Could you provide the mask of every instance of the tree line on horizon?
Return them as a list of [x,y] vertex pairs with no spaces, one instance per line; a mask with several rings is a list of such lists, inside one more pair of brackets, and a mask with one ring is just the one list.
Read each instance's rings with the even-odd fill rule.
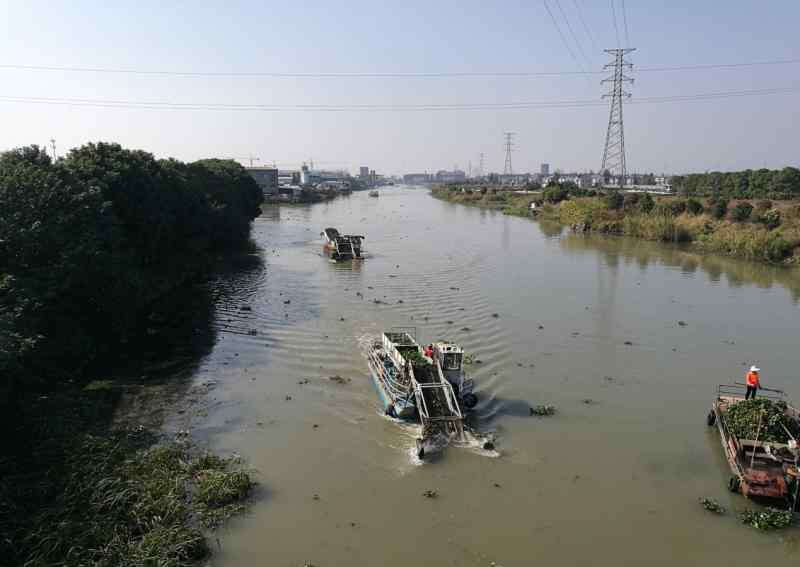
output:
[[732,172],[713,172],[679,175],[672,177],[672,187],[678,194],[689,197],[694,196],[734,199],[771,199],[776,200],[800,198],[800,169],[792,167],[786,167],[782,169],[773,170],[767,169],[747,170]]

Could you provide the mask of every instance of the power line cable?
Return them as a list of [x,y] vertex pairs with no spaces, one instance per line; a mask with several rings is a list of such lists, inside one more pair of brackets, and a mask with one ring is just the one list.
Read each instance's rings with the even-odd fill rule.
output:
[[578,65],[583,71],[583,65],[578,59],[567,41],[550,8],[546,0],[542,0],[544,5],[564,45],[566,47],[572,58]]
[[[4,102],[131,109],[234,111],[263,111],[268,112],[307,111],[428,111],[451,110],[497,110],[582,108],[587,107],[606,106],[605,102],[594,99],[572,100],[528,101],[497,103],[387,104],[301,105],[210,103],[181,103],[165,101],[146,101],[22,96],[0,95],[0,101]],[[641,97],[627,102],[634,105],[716,100],[734,98],[788,94],[800,92],[800,86],[731,91],[723,91],[682,95],[672,95],[653,97]]]
[[610,0],[612,14],[612,18],[615,32],[617,48],[620,48],[619,32],[618,28],[615,8],[614,4],[614,0]]
[[[415,72],[401,73],[397,72],[375,73],[291,73],[269,72],[222,72],[154,70],[63,66],[48,66],[13,64],[0,64],[0,70],[20,70],[27,71],[146,75],[185,77],[258,78],[317,79],[345,79],[378,78],[382,79],[397,78],[401,79],[414,78],[477,78],[566,76],[588,74],[606,74],[605,71],[578,70],[562,71],[517,71],[497,72],[493,71],[457,72],[439,72],[423,73]],[[728,69],[796,64],[800,63],[799,58],[748,62],[642,67],[637,67],[634,72],[655,72],[699,70]]]
[[578,0],[573,0],[577,12],[582,25],[586,33],[589,38],[592,45],[593,51],[599,52],[597,45],[583,16],[582,10]]
[[560,0],[554,0],[558,9],[562,16],[567,26],[567,28],[571,36],[577,47],[579,52],[590,68],[591,66],[591,61],[587,57],[570,23],[569,19],[566,14],[561,5]]
[[622,11],[623,17],[624,27],[626,43],[627,46],[630,46],[630,42],[628,30],[627,16],[626,9],[625,0],[620,0],[621,2]]

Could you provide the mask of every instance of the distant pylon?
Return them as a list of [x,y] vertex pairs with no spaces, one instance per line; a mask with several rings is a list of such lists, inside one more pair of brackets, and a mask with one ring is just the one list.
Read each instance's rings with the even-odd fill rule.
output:
[[607,170],[611,173],[619,176],[619,183],[623,186],[626,175],[626,158],[624,136],[623,109],[623,100],[630,97],[631,93],[624,91],[623,84],[633,84],[633,79],[625,74],[625,70],[631,69],[633,64],[625,60],[625,55],[636,50],[633,48],[625,48],[623,49],[608,49],[604,51],[614,58],[613,62],[605,65],[604,69],[613,69],[613,75],[603,80],[602,84],[611,83],[611,90],[602,98],[610,98],[611,102],[608,127],[601,169],[601,175]]
[[513,140],[514,132],[504,132],[505,141],[505,145],[504,143],[506,153],[505,156],[504,175],[513,175],[512,163],[511,158],[511,153],[513,149]]

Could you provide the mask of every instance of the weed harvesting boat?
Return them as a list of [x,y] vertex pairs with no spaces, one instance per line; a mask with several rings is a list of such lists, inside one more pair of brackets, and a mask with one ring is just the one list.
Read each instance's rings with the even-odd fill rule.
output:
[[324,248],[331,260],[338,261],[342,261],[358,259],[362,259],[362,241],[366,238],[362,235],[346,235],[342,234],[335,228],[328,227],[321,234],[325,240]]
[[800,433],[800,412],[786,402],[786,394],[779,390],[761,389],[758,399],[745,400],[741,385],[720,385],[707,418],[707,425],[712,426],[716,425],[720,435],[720,440],[732,473],[728,485],[730,491],[739,492],[748,498],[758,498],[783,501],[792,508],[796,509],[798,493],[798,458],[799,454],[797,437]]
[[418,421],[421,427],[421,437],[417,439],[417,454],[421,459],[428,452],[444,447],[451,439],[461,439],[464,434],[464,413],[476,406],[477,398],[473,391],[474,382],[467,378],[463,370],[463,349],[457,345],[445,342],[434,343],[431,351],[427,355],[417,342],[414,329],[397,329],[382,334],[381,338],[369,345],[367,355],[370,371],[387,415],[411,421]]

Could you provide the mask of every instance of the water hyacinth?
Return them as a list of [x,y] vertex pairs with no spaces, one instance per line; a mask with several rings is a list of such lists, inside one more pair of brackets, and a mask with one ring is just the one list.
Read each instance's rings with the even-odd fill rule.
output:
[[537,416],[550,416],[554,415],[556,411],[554,405],[538,405],[530,408],[530,414]]
[[785,402],[761,398],[757,399],[745,400],[733,404],[725,411],[726,422],[731,432],[740,439],[757,439],[764,442],[786,443],[789,437],[784,427],[796,437],[800,436],[800,426],[785,414],[787,406]]
[[739,519],[744,524],[763,531],[782,529],[791,525],[794,517],[790,511],[776,509],[771,507],[764,510],[744,510],[739,513]]
[[699,498],[699,500],[704,509],[711,512],[716,514],[721,515],[725,513],[725,508],[718,503],[715,499],[706,497]]

